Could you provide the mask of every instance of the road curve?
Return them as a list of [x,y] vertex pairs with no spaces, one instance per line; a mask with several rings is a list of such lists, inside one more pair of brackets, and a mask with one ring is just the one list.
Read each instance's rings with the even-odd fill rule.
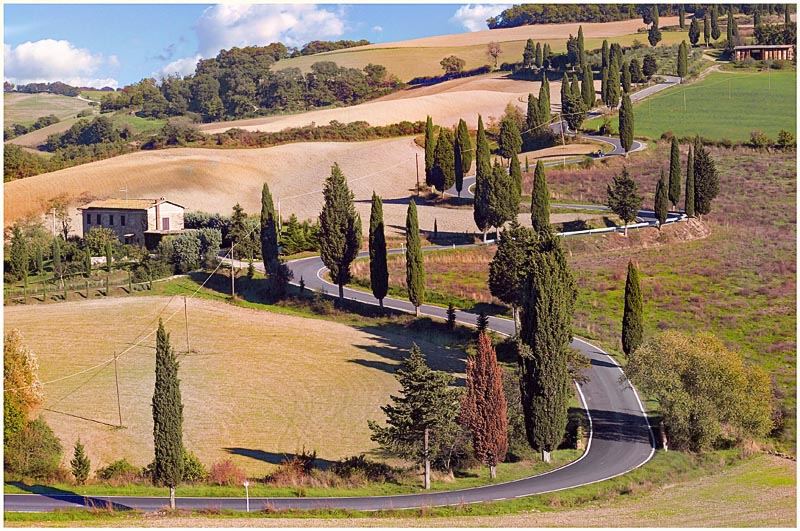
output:
[[[366,497],[291,498],[250,498],[250,509],[258,510],[268,507],[275,510],[296,509],[306,510],[328,508],[371,511],[467,504],[517,498],[572,488],[609,479],[625,473],[646,463],[654,454],[654,439],[638,395],[626,379],[622,370],[609,355],[597,347],[576,337],[571,344],[587,356],[591,363],[587,371],[588,381],[577,389],[590,418],[589,444],[584,454],[576,461],[550,472],[520,480],[454,491]],[[5,511],[46,511],[69,507],[110,507],[120,510],[132,509],[152,511],[164,508],[169,503],[166,497],[97,496],[82,496],[70,493],[54,494],[4,494]],[[325,268],[319,256],[289,262],[296,286],[302,278],[307,288],[337,294],[337,287],[325,279]],[[208,509],[245,510],[244,498],[208,498],[178,497],[177,507],[183,509]],[[513,321],[503,318],[489,317],[489,327],[502,335],[514,334]],[[377,305],[377,300],[369,293],[345,288],[345,298],[366,304]],[[383,304],[388,308],[410,313],[415,310],[408,301],[386,298]],[[420,310],[423,315],[446,319],[446,309],[437,306],[423,305]],[[470,312],[456,311],[457,321],[473,326],[477,316]],[[453,247],[432,246],[425,250],[448,249]]]

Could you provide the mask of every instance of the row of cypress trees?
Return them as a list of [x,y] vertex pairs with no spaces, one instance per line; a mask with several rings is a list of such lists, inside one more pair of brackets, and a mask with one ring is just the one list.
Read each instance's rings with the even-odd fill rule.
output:
[[444,127],[440,127],[438,136],[435,135],[434,126],[431,117],[427,115],[425,135],[425,168],[426,186],[437,188],[443,196],[445,191],[455,185],[459,198],[463,187],[463,179],[471,167],[473,158],[473,149],[465,120],[460,120],[454,132]]

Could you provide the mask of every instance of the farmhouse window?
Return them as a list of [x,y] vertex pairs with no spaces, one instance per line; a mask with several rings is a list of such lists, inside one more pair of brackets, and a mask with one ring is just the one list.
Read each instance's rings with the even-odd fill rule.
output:
[[114,218],[113,214],[110,214],[109,217],[109,225],[112,226],[114,225]]
[[101,214],[97,214],[96,217],[96,223],[97,225],[101,225],[102,224],[101,219]]
[[86,218],[87,220],[87,225],[91,225],[91,214],[87,214]]
[[121,215],[121,222],[120,222],[122,226],[125,226],[126,224],[126,219],[125,215]]

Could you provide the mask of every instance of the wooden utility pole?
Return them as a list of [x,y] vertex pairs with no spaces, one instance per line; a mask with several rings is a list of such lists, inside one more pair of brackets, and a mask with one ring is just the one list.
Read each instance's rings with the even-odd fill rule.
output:
[[230,253],[231,255],[230,273],[231,277],[231,299],[234,299],[235,295],[235,280],[234,259],[234,255],[233,246],[232,244]]
[[121,412],[121,404],[119,387],[118,372],[118,366],[117,362],[118,356],[117,352],[115,350],[114,357],[114,366],[115,378],[116,390],[118,405],[119,427],[123,427]]
[[429,445],[429,429],[426,427],[424,431],[424,487],[426,490],[431,488],[431,470],[430,466]]
[[417,185],[416,190],[416,194],[418,198],[419,196],[420,187],[419,172],[418,153],[415,153],[415,157],[416,179]]
[[188,356],[190,350],[189,339],[189,330],[187,302],[187,298],[188,297],[184,296],[184,306],[185,320],[186,342],[186,352]]

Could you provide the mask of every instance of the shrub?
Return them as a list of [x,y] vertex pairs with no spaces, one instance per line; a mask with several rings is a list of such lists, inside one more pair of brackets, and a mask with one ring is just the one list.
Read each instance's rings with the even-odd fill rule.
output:
[[11,437],[4,449],[4,462],[6,471],[20,476],[41,479],[47,479],[57,472],[62,457],[63,449],[59,440],[41,417],[26,424],[15,436]]
[[781,149],[792,149],[795,145],[795,139],[793,134],[789,131],[785,130],[781,130],[778,134],[777,141],[777,146]]
[[105,248],[107,243],[110,243],[114,247],[118,246],[119,241],[115,233],[112,229],[105,227],[99,227],[95,226],[88,231],[84,237],[84,245],[89,251],[92,256],[105,256]]
[[209,473],[197,456],[192,452],[184,449],[183,458],[183,480],[190,483],[196,483],[204,481],[208,478]]
[[766,134],[759,130],[751,131],[750,138],[750,144],[753,148],[761,150],[768,148],[772,143],[771,139],[768,138]]
[[91,116],[95,113],[90,109],[85,109],[81,111],[77,114],[77,118],[82,118]]
[[612,127],[610,118],[606,116],[603,120],[603,122],[598,131],[600,135],[607,136],[612,135]]
[[331,471],[340,477],[347,480],[351,480],[355,478],[362,478],[366,481],[373,482],[397,482],[397,476],[395,470],[389,465],[368,460],[363,453],[357,456],[352,456],[338,461],[332,465]]
[[241,485],[246,478],[245,472],[240,468],[229,458],[215,463],[211,468],[209,472],[209,480],[212,484],[230,486]]
[[222,234],[220,229],[214,228],[200,228],[197,232],[200,244],[200,262],[202,267],[212,267],[216,266],[222,241]]
[[117,486],[130,484],[135,482],[143,476],[143,470],[133,465],[124,458],[115,461],[96,471],[96,477],[101,480],[106,481]]
[[275,485],[296,486],[306,485],[309,477],[314,469],[314,463],[316,459],[316,452],[307,452],[304,447],[301,452],[290,456],[285,457],[274,472],[267,476],[266,481]]

